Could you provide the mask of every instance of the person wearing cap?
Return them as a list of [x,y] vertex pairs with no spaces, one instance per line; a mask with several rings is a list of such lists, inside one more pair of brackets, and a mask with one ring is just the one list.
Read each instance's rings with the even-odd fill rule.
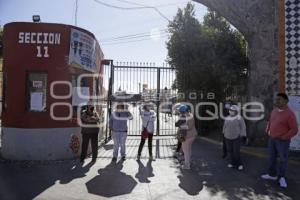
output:
[[[140,114],[142,121],[142,127],[147,129],[148,135],[148,145],[149,157],[149,161],[154,160],[152,152],[152,142],[154,130],[154,122],[156,117],[156,113],[152,110],[150,110],[150,105],[144,105],[142,110],[140,107]],[[140,160],[141,155],[143,147],[145,143],[146,138],[143,138],[142,136],[141,141],[138,150],[137,160]]]
[[[285,178],[288,162],[289,145],[292,137],[296,135],[298,131],[298,127],[297,122],[295,115],[291,109],[287,106],[288,100],[288,96],[284,93],[278,93],[276,98],[275,107],[271,113],[270,119],[267,126],[266,131],[269,137],[268,145],[269,155],[269,162],[268,173],[261,176],[262,179],[269,180],[278,180],[280,187],[285,188],[287,187],[287,183]],[[279,166],[277,164],[277,157],[281,158],[280,159]]]
[[192,145],[197,135],[197,131],[195,127],[195,123],[193,115],[190,112],[189,106],[182,104],[179,109],[180,115],[180,120],[178,120],[183,122],[179,125],[178,126],[177,134],[179,134],[182,129],[185,133],[184,139],[182,142],[182,148],[184,155],[184,163],[182,167],[180,168],[188,170],[191,169],[190,163],[192,152]]
[[223,132],[225,139],[226,147],[228,152],[230,156],[230,162],[228,165],[229,168],[237,167],[239,171],[244,169],[241,159],[240,152],[241,141],[241,137],[246,137],[246,126],[244,120],[239,114],[240,108],[236,105],[232,105],[229,110],[229,116],[226,117],[224,122],[223,129],[222,133]]
[[100,120],[98,113],[95,111],[94,106],[89,104],[90,105],[87,105],[85,110],[82,111],[81,115],[82,129],[81,127],[82,139],[82,149],[81,151],[80,162],[84,163],[83,162],[86,157],[89,141],[91,141],[92,153],[92,162],[96,162],[96,160],[98,152],[98,137],[99,129],[98,124]]
[[[228,158],[227,156],[228,154],[226,146],[226,140],[224,135],[223,133],[222,142],[222,151],[223,149],[222,153],[222,157],[223,159],[227,159]],[[231,106],[231,102],[226,102],[224,108],[223,113],[226,118],[229,114],[229,110]]]
[[120,148],[121,154],[121,159],[124,161],[126,158],[126,145],[125,147],[128,131],[127,121],[133,119],[132,115],[126,108],[125,110],[125,105],[122,103],[118,103],[116,107],[116,109],[111,115],[109,121],[109,127],[112,132],[112,138],[114,143],[113,152],[113,156],[112,161],[116,163],[118,155],[119,150]]

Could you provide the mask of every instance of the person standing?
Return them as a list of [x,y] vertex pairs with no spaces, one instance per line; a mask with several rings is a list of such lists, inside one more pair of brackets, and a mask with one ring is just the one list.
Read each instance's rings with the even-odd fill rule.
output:
[[97,112],[95,111],[94,106],[90,105],[87,105],[85,110],[82,111],[81,116],[82,126],[81,130],[82,136],[82,148],[81,152],[80,161],[81,162],[83,163],[86,156],[89,142],[91,139],[92,153],[92,162],[96,162],[96,160],[98,152],[98,137],[99,129],[98,124],[100,121],[100,119]]
[[[223,149],[222,153],[222,157],[223,159],[227,158],[227,154],[226,141],[224,134],[223,133],[222,142],[222,151]],[[224,107],[223,113],[224,117],[228,117],[229,115],[229,110],[231,106],[231,103],[227,102],[225,104],[225,109]]]
[[[144,110],[140,109],[140,115],[142,119],[142,128],[146,128],[146,130],[148,133],[148,144],[149,156],[149,160],[153,160],[152,148],[152,144],[154,129],[154,122],[156,117],[156,113],[150,109],[149,105],[145,105],[144,104],[143,109]],[[140,144],[138,150],[137,160],[140,160],[142,150],[145,143],[146,138],[142,138],[144,137],[142,136]]]
[[186,119],[182,121],[186,121],[181,125],[179,125],[178,131],[177,135],[178,134],[181,134],[178,132],[182,131],[184,132],[184,139],[182,142],[182,148],[184,155],[184,165],[180,168],[184,169],[188,169],[187,170],[191,169],[190,164],[192,152],[192,145],[197,135],[197,131],[195,127],[195,123],[193,115],[190,112],[190,110],[187,105],[181,105],[179,109],[179,111],[181,114],[181,118],[185,118]]
[[[279,180],[279,185],[283,188],[287,188],[287,183],[285,178],[288,162],[288,156],[290,141],[292,137],[296,135],[298,131],[298,127],[297,122],[295,115],[291,109],[287,106],[288,100],[288,96],[284,93],[278,93],[276,98],[275,107],[271,113],[270,119],[268,123],[266,131],[269,137],[268,145],[269,157],[269,162],[268,173],[261,176],[262,179],[269,180]],[[278,155],[280,159],[279,166],[279,171],[277,168],[277,159]]]
[[226,148],[230,156],[230,163],[228,164],[228,168],[237,167],[239,171],[244,169],[241,159],[240,153],[241,141],[241,137],[246,137],[246,126],[244,120],[239,114],[239,107],[236,105],[232,105],[229,110],[229,116],[226,117],[225,120],[223,127],[223,133],[225,138]]
[[128,131],[127,121],[133,119],[132,115],[126,108],[125,110],[125,105],[122,103],[118,103],[115,111],[114,112],[113,111],[109,120],[109,127],[112,132],[112,138],[114,143],[113,152],[113,156],[112,161],[116,163],[118,155],[119,150],[120,148],[121,154],[121,159],[124,161],[126,158],[126,145],[125,147]]

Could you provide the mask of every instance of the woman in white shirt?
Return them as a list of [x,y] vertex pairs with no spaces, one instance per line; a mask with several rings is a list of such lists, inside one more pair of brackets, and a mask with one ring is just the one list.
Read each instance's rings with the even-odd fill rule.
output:
[[[154,111],[150,110],[150,105],[144,105],[142,110],[140,107],[140,114],[142,121],[142,126],[143,130],[145,127],[148,133],[148,144],[149,156],[149,160],[153,160],[152,147],[152,142],[154,130],[154,122],[156,117],[156,113]],[[146,138],[143,138],[142,136],[138,151],[138,155],[137,158],[139,161],[141,154],[142,150],[145,143]]]

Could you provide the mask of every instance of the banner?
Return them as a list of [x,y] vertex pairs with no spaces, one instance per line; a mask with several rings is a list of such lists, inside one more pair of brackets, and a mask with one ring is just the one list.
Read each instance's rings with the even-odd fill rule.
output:
[[70,43],[69,60],[69,65],[93,72],[96,72],[97,66],[97,42],[93,37],[86,33],[82,31],[78,30],[72,28],[71,31]]

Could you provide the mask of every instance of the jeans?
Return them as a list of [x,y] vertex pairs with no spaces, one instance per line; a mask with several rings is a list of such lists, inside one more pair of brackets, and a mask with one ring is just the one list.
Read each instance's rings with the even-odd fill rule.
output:
[[242,163],[240,155],[241,140],[239,136],[237,139],[226,139],[226,144],[227,152],[228,152],[230,156],[231,164],[234,166],[238,166],[242,165]]
[[95,160],[96,160],[98,152],[98,133],[82,133],[82,150],[80,158],[83,161],[86,157],[89,142],[91,139],[92,155],[92,159]]
[[113,157],[116,158],[118,157],[119,148],[121,148],[121,157],[126,156],[126,144],[125,146],[127,136],[127,132],[114,132],[113,130],[112,134],[112,138],[114,143],[113,152]]
[[[270,176],[279,176],[279,178],[284,177],[285,177],[286,172],[288,163],[288,154],[289,150],[290,140],[283,140],[271,138],[270,137],[268,142],[269,158],[269,168],[268,172]],[[280,159],[279,166],[279,172],[278,174],[277,167],[277,159],[278,155]]]
[[227,157],[227,153],[226,140],[223,134],[222,144],[223,143],[222,147],[223,153],[223,157]]
[[[152,144],[153,134],[149,134],[148,137],[148,144],[149,156],[152,156]],[[140,156],[146,139],[141,139],[141,140],[138,151],[138,155]]]

